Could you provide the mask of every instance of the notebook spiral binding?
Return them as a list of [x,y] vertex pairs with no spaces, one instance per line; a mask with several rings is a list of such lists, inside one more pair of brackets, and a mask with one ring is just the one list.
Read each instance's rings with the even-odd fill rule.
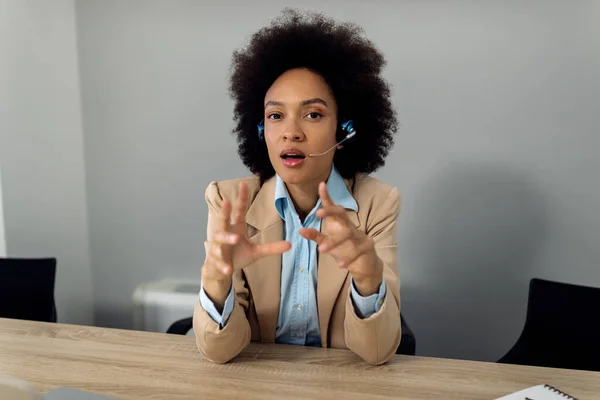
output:
[[569,395],[552,386],[548,385],[544,385],[544,387],[553,392],[567,399],[572,400],[577,400],[576,398]]

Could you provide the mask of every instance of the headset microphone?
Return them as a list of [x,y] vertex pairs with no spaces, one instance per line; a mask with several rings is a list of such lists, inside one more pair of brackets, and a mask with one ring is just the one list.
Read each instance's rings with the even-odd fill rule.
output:
[[312,157],[325,155],[341,144],[347,140],[355,136],[357,132],[356,131],[353,126],[353,120],[349,120],[344,122],[341,126],[343,130],[347,132],[347,134],[344,138],[344,139],[337,143],[329,149],[324,152],[320,153],[316,153],[310,154],[307,156]]
[[320,153],[316,153],[310,154],[307,156],[311,157],[320,156],[324,155],[328,153],[335,148],[347,140],[355,136],[356,132],[357,131],[353,131],[353,132],[347,134],[345,138],[341,141],[337,143],[329,149],[327,151]]

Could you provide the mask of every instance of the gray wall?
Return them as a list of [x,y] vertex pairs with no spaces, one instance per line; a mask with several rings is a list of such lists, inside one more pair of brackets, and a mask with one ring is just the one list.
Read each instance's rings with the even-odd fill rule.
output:
[[0,0],[0,162],[2,173],[7,252],[10,257],[56,257],[58,261],[56,296],[59,321],[83,324],[93,324],[92,292],[85,190],[85,176],[75,24],[74,4],[72,0],[40,1]]
[[[378,176],[399,187],[404,195],[400,226],[403,311],[416,334],[419,354],[495,361],[514,343],[522,327],[529,279],[535,276],[600,286],[600,231],[599,138],[600,5],[593,1],[522,1],[350,2],[294,1],[295,6],[317,7],[335,16],[356,20],[387,55],[389,63],[386,74],[394,86],[394,98],[402,124],[395,150]],[[210,180],[236,177],[247,174],[236,156],[226,79],[232,50],[240,46],[251,32],[279,13],[283,4],[275,1],[248,2],[224,1],[208,6],[198,1],[77,1],[77,27],[81,75],[91,250],[97,323],[105,326],[131,326],[131,296],[136,284],[164,277],[199,279],[207,212],[203,191]]]
[[6,241],[5,237],[4,208],[3,204],[2,185],[2,175],[1,164],[0,166],[0,257],[6,257]]

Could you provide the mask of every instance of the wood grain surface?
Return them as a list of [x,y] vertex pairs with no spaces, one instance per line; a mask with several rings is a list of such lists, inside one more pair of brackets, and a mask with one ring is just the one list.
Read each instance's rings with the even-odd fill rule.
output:
[[420,357],[396,356],[384,366],[369,366],[349,351],[280,345],[252,344],[230,363],[220,365],[205,361],[197,349],[193,337],[104,328],[0,319],[0,375],[26,380],[43,392],[62,386],[86,390],[120,399],[309,399],[356,400],[377,399],[493,399],[538,384],[550,384],[580,399],[600,399],[600,373],[506,365],[489,363]]

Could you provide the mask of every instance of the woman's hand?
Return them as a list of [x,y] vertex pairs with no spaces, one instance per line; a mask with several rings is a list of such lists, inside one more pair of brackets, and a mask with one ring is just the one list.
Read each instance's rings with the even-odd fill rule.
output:
[[248,191],[246,184],[242,182],[239,189],[239,195],[234,206],[227,200],[224,201],[221,211],[217,218],[217,226],[212,241],[207,243],[206,249],[207,253],[205,263],[202,269],[202,278],[205,291],[219,309],[221,308],[229,292],[231,284],[231,277],[234,271],[242,268],[268,255],[282,254],[291,248],[291,243],[284,241],[262,244],[255,244],[250,241],[246,234],[245,222],[247,209]]
[[347,269],[353,278],[357,291],[363,296],[368,296],[377,293],[383,279],[383,266],[377,260],[373,239],[357,229],[349,219],[343,206],[335,205],[328,193],[326,184],[322,181],[319,186],[319,194],[323,208],[318,210],[316,215],[326,224],[327,236],[312,228],[300,228],[300,234],[305,238],[317,242],[319,253],[328,253],[336,260],[338,267]]

